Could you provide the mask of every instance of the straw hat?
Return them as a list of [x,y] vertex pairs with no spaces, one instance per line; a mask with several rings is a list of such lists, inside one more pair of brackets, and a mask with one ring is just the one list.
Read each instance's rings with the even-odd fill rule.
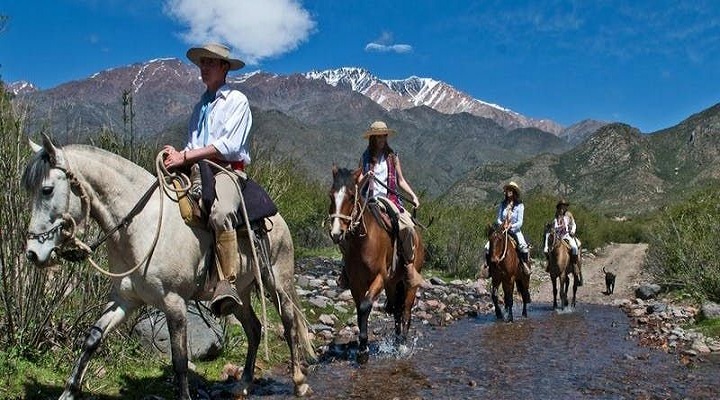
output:
[[238,70],[244,67],[245,63],[238,59],[230,58],[230,48],[224,45],[216,43],[209,43],[198,47],[191,48],[188,50],[186,55],[189,60],[199,67],[201,58],[207,58],[224,60],[230,64],[229,70]]
[[520,193],[520,189],[518,184],[513,181],[511,181],[503,187],[503,191],[505,191],[508,189],[510,189],[514,191],[516,195],[519,195]]
[[362,136],[367,139],[372,136],[381,135],[392,135],[396,133],[394,130],[388,128],[385,122],[381,121],[376,121],[371,124],[369,129]]

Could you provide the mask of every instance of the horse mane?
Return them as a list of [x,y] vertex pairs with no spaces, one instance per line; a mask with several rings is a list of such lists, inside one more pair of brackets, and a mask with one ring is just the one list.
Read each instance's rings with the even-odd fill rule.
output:
[[[54,167],[52,157],[47,150],[43,148],[32,156],[25,168],[21,181],[24,188],[29,191],[34,191],[41,187],[43,181],[49,176],[49,171]],[[101,156],[108,161],[112,161],[121,164],[127,164],[122,167],[127,168],[132,165],[143,168],[126,159],[121,156],[101,148],[95,146],[83,144],[72,144],[62,147],[62,150],[67,153],[77,152],[90,153],[90,156],[95,155]]]
[[338,190],[343,187],[347,186],[348,187],[353,187],[355,182],[354,181],[354,175],[353,171],[347,168],[339,168],[336,174],[333,175],[333,179],[332,190],[334,191]]
[[46,179],[52,166],[50,154],[44,149],[42,149],[34,154],[26,166],[21,179],[21,183],[26,190],[31,192],[40,187],[44,179]]
[[494,225],[496,224],[488,224],[486,227],[487,237],[490,238],[493,233],[497,230],[497,227]]

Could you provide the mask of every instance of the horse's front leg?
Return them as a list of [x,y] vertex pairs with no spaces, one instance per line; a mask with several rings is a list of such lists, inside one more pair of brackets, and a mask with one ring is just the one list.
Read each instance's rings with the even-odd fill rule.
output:
[[70,400],[78,398],[81,392],[82,382],[90,360],[96,351],[100,346],[104,335],[109,333],[125,320],[128,315],[137,308],[137,304],[131,303],[124,300],[116,298],[108,302],[101,316],[90,329],[83,345],[82,352],[71,373],[66,383],[65,390],[59,398],[63,400]]
[[498,319],[503,319],[503,313],[499,305],[498,288],[500,283],[493,278],[492,277],[491,290],[491,298],[494,306],[496,318]]
[[407,339],[407,335],[410,330],[410,323],[412,316],[412,308],[415,303],[415,295],[417,292],[417,287],[413,287],[404,291],[405,295],[403,307],[400,309],[400,313],[399,318],[401,322],[401,327],[400,338],[404,344]]
[[560,276],[560,285],[561,305],[563,310],[567,310],[566,309],[568,305],[568,297],[567,297],[569,286],[569,278],[567,274],[563,272]]
[[571,302],[573,309],[576,305],[576,294],[579,284],[579,277],[576,275],[574,275],[573,282],[573,287],[572,304]]
[[515,283],[512,279],[509,283],[504,281],[502,285],[503,287],[505,307],[505,322],[511,322],[514,320],[513,313],[513,295]]
[[372,282],[368,290],[360,303],[356,307],[358,318],[359,335],[358,338],[359,346],[358,350],[357,361],[359,364],[363,364],[367,362],[369,358],[368,339],[368,320],[374,301],[384,287],[384,280],[381,274],[378,274]]
[[188,361],[187,338],[187,308],[184,299],[176,294],[169,294],[165,299],[163,304],[165,313],[170,341],[172,361],[176,382],[176,395],[178,399],[187,400],[191,399],[188,380]]
[[557,301],[558,291],[558,287],[557,280],[560,278],[551,276],[552,285],[553,297],[553,310],[558,308],[557,307],[558,305]]

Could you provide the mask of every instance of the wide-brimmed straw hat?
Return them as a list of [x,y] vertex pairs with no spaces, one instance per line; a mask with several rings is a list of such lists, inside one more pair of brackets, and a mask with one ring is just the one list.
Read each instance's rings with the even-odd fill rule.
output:
[[381,121],[376,121],[371,124],[369,129],[365,133],[364,131],[363,137],[367,139],[372,136],[381,135],[392,135],[396,133],[394,130],[388,128],[385,122]]
[[217,43],[208,43],[198,47],[193,47],[188,50],[186,55],[189,60],[199,67],[201,58],[207,58],[223,60],[230,64],[229,70],[238,70],[244,67],[245,63],[238,59],[230,58],[230,48],[224,45]]
[[519,195],[520,193],[520,188],[518,184],[513,181],[511,181],[503,187],[503,191],[505,191],[508,189],[510,189],[514,191],[516,195]]
[[563,198],[560,198],[556,205],[556,208],[560,208],[559,207],[564,205],[565,206],[570,206],[570,203]]

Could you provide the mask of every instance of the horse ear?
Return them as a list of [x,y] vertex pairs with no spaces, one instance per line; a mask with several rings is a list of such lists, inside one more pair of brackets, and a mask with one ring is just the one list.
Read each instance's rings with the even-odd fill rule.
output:
[[28,142],[33,152],[33,153],[37,153],[41,151],[43,148],[42,146],[36,143],[31,139],[28,136]]
[[336,176],[338,171],[337,163],[333,162],[332,167],[332,172],[333,176]]
[[42,135],[43,142],[42,146],[48,154],[52,165],[58,165],[58,150],[52,142],[50,138],[44,133]]

